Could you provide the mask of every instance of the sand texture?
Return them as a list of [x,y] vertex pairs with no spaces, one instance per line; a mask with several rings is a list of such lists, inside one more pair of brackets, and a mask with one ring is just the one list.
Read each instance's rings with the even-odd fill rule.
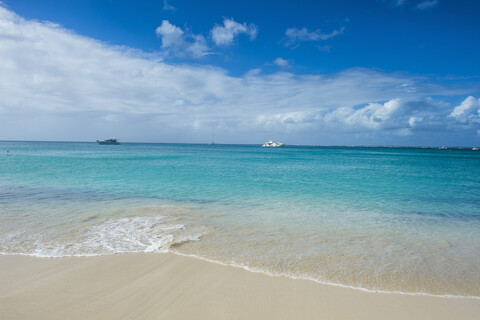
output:
[[172,254],[121,254],[109,256],[53,259],[18,256],[0,256],[0,319],[159,319],[383,319],[480,319],[480,300],[470,299],[371,293],[351,289],[319,284],[312,281],[270,276],[245,270]]

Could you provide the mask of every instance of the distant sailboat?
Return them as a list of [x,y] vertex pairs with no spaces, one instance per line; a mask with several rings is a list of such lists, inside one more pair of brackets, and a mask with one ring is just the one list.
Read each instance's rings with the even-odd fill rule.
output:
[[210,142],[209,145],[215,145],[214,138],[213,134]]

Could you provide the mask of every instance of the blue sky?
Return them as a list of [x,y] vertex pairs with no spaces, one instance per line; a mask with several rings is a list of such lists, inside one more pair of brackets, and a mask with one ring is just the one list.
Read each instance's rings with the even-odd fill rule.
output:
[[275,1],[182,1],[178,0],[132,1],[99,0],[91,1],[51,1],[3,0],[0,10],[0,122],[0,139],[67,140],[89,140],[114,135],[124,141],[175,142],[207,142],[213,134],[218,143],[260,143],[270,138],[292,144],[351,145],[362,144],[437,145],[480,145],[480,23],[478,17],[480,2],[460,0]]

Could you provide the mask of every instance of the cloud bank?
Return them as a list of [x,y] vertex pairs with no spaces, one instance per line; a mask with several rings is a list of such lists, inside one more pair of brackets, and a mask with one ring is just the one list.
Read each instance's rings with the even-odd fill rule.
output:
[[[124,141],[189,142],[208,142],[213,133],[219,143],[260,143],[268,139],[276,139],[292,144],[409,144],[466,144],[478,141],[479,119],[479,99],[467,96],[469,91],[447,88],[431,82],[426,78],[359,68],[349,69],[333,74],[296,74],[287,72],[265,73],[260,70],[253,70],[240,77],[233,77],[224,69],[198,64],[169,64],[159,56],[124,47],[112,46],[77,34],[52,23],[27,20],[0,6],[0,139],[69,140],[93,140],[114,135]],[[194,38],[185,40],[185,31],[164,20],[157,31],[162,37],[162,47],[169,50],[187,50],[197,43],[201,48],[202,40]],[[458,106],[444,100],[460,95]]]

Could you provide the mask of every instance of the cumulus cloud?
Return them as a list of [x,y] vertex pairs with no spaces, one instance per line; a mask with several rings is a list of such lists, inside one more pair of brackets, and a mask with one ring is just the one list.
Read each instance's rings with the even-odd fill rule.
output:
[[439,0],[426,0],[428,1],[423,1],[417,4],[416,8],[420,10],[423,10],[431,8],[435,6],[439,3]]
[[228,46],[232,44],[235,37],[241,34],[245,34],[249,36],[251,40],[255,40],[257,33],[257,26],[253,24],[241,23],[236,22],[232,19],[224,18],[223,25],[216,25],[212,28],[211,32],[211,36],[214,42],[218,46]]
[[312,31],[310,31],[305,27],[301,29],[295,28],[290,28],[286,30],[285,35],[286,37],[283,42],[285,46],[294,46],[300,42],[311,41],[315,41],[326,40],[342,34],[347,28],[343,27],[337,30],[334,30],[328,33],[323,32],[319,29]]
[[278,131],[295,132],[308,130],[317,131],[343,133],[350,133],[377,134],[389,136],[401,136],[412,135],[418,132],[437,132],[447,130],[449,123],[445,119],[445,111],[450,109],[450,105],[440,100],[425,98],[418,100],[410,100],[395,98],[384,102],[371,102],[363,105],[334,107],[326,109],[294,111],[281,113],[259,115],[256,119],[256,123],[264,125],[267,129],[274,129]]
[[162,42],[162,48],[166,52],[181,57],[190,56],[188,57],[199,58],[212,53],[206,42],[205,38],[201,35],[197,35],[190,33],[186,34],[181,28],[172,24],[167,20],[163,20],[161,25],[156,28],[155,32],[157,36],[161,38]]
[[182,29],[172,24],[167,20],[163,20],[161,25],[156,28],[156,35],[162,38],[162,47],[165,48],[177,47],[183,45],[184,39],[184,33]]
[[[195,34],[189,31],[174,25],[167,20],[163,20],[161,25],[156,28],[155,33],[162,41],[161,47],[164,53],[173,56],[183,58],[189,57],[197,59],[213,53],[207,39],[201,34]],[[241,34],[247,34],[252,41],[256,36],[257,32],[257,28],[254,24],[239,23],[231,19],[224,19],[223,26],[215,25],[210,32],[211,36],[210,44],[225,47],[231,45],[236,37]]]
[[383,103],[370,103],[363,107],[358,109],[355,109],[351,107],[342,107],[337,109],[332,112],[326,114],[325,119],[329,122],[341,122],[352,128],[364,127],[371,129],[378,129],[383,126],[385,126],[392,117],[401,110],[402,105],[400,99],[396,98]]
[[280,57],[279,57],[275,59],[274,59],[273,63],[278,66],[281,67],[289,67],[290,65],[289,61]]
[[480,124],[480,98],[476,98],[472,96],[469,96],[459,105],[455,107],[453,111],[451,112],[450,116],[459,122],[465,124]]
[[331,124],[343,124],[347,130],[359,131],[366,130],[372,130],[385,132],[392,131],[403,135],[414,130],[441,130],[445,129],[446,123],[441,118],[445,112],[449,107],[449,105],[440,100],[434,100],[430,98],[425,98],[418,100],[410,100],[395,98],[382,103],[375,102],[367,104],[363,106],[349,107],[341,107],[325,115],[325,120]]
[[[253,70],[242,76],[232,77],[226,70],[206,65],[170,64],[161,59],[161,55],[149,54],[129,48],[109,45],[77,34],[52,23],[27,20],[0,6],[0,135],[3,139],[92,140],[113,135],[123,140],[138,141],[201,142],[209,141],[213,131],[219,142],[259,143],[273,135],[288,143],[330,144],[337,139],[337,143],[351,143],[351,136],[339,138],[341,134],[351,132],[368,135],[378,134],[381,139],[393,139],[402,132],[412,132],[444,130],[446,125],[453,132],[463,132],[461,120],[467,114],[474,115],[479,99],[469,98],[457,108],[439,98],[433,99],[427,97],[465,94],[464,90],[455,90],[431,83],[425,78],[358,68],[344,70],[333,74],[295,74],[287,72],[264,74],[259,70]],[[185,31],[168,22],[161,24],[159,32],[166,50],[185,49]],[[191,43],[201,46],[205,38],[191,39],[186,48],[195,51]],[[362,139],[362,143],[377,143],[374,138]]]

